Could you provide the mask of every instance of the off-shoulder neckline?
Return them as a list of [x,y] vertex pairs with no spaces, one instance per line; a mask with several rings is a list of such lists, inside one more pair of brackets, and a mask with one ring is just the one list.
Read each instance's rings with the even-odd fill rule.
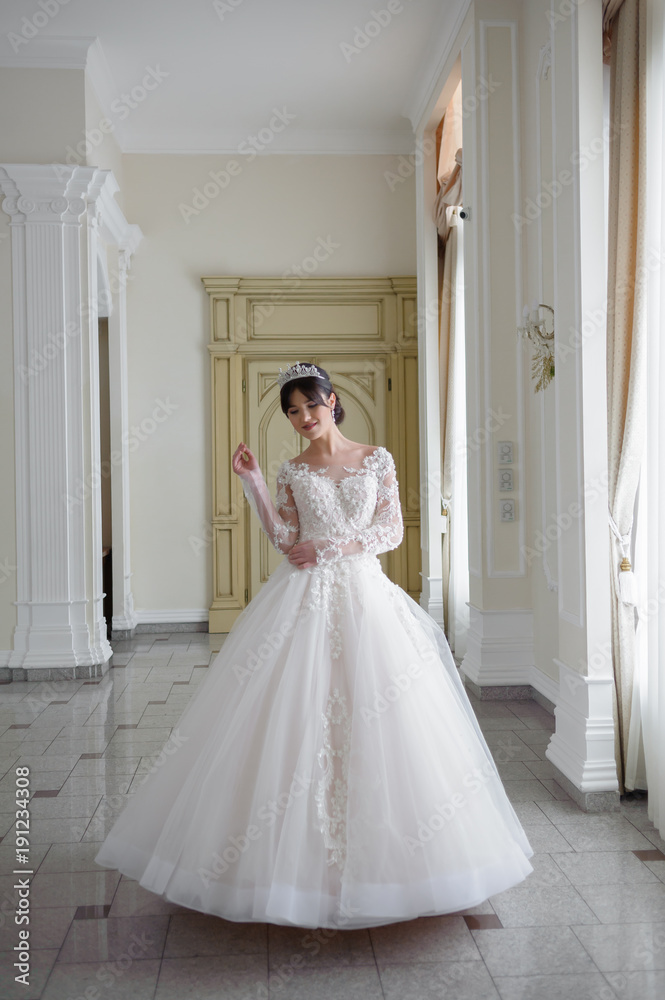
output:
[[331,463],[327,465],[313,465],[306,461],[301,461],[295,462],[292,460],[285,460],[283,465],[293,469],[304,467],[311,471],[324,471],[332,468],[355,472],[359,472],[364,470],[366,462],[370,459],[377,457],[380,452],[384,452],[387,450],[382,446],[375,446],[374,451],[369,454],[364,456],[360,466],[349,466],[336,463]]

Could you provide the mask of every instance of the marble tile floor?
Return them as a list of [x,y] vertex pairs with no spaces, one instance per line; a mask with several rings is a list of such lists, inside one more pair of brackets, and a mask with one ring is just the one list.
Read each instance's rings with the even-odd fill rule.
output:
[[[113,669],[101,680],[9,684],[0,689],[0,996],[9,1000],[247,1000],[270,997],[286,1000],[443,1000],[652,1000],[665,996],[665,845],[649,822],[644,800],[623,800],[620,814],[585,815],[558,785],[545,753],[554,718],[535,702],[473,702],[511,799],[535,851],[533,873],[524,883],[465,913],[420,919],[367,930],[317,931],[260,924],[240,924],[186,910],[140,888],[136,882],[95,865],[93,857],[124,800],[163,746],[192,692],[220,648],[223,636],[183,632],[144,635],[114,643]],[[15,768],[27,765],[31,773],[31,971],[29,987],[14,983],[18,929],[13,919],[16,902],[14,800]]]

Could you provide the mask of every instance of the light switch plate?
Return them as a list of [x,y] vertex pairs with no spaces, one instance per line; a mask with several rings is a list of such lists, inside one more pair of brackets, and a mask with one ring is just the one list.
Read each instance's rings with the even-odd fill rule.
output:
[[511,498],[506,498],[499,501],[500,520],[503,522],[511,522],[516,519],[515,504],[515,500]]
[[512,469],[503,468],[499,468],[498,473],[498,487],[500,491],[508,492],[512,492],[514,487],[513,484],[514,478]]
[[499,464],[512,464],[514,460],[513,449],[513,442],[507,441],[499,441],[497,444],[497,456]]

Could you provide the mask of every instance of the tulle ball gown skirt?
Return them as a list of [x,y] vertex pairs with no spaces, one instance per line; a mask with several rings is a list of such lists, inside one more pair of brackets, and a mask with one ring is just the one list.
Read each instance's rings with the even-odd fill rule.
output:
[[468,908],[523,880],[531,871],[532,850],[506,794],[462,686],[443,632],[430,616],[383,573],[377,557],[363,554],[301,571],[284,560],[238,619],[182,716],[156,766],[128,802],[99,851],[95,861],[137,880],[143,887],[186,907],[238,921],[261,921],[305,927],[366,927]]

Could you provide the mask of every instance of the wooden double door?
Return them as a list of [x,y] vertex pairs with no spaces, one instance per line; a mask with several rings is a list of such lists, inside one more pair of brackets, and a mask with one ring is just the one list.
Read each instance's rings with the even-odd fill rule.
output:
[[[415,279],[321,279],[299,288],[297,302],[287,295],[279,279],[273,279],[289,314],[280,318],[278,307],[268,310],[272,322],[256,323],[256,303],[271,303],[268,279],[204,278],[211,301],[212,453],[213,509],[213,600],[210,609],[209,632],[225,632],[284,557],[274,549],[245,501],[240,482],[230,469],[230,457],[241,439],[255,452],[272,496],[280,463],[299,454],[307,444],[293,429],[280,407],[277,373],[296,361],[315,363],[328,371],[346,413],[341,429],[346,437],[366,444],[384,444],[395,457],[406,535],[399,549],[380,556],[385,572],[418,601],[420,594],[420,503],[418,441],[418,396],[415,321]],[[320,337],[312,335],[312,319],[317,318]]]

